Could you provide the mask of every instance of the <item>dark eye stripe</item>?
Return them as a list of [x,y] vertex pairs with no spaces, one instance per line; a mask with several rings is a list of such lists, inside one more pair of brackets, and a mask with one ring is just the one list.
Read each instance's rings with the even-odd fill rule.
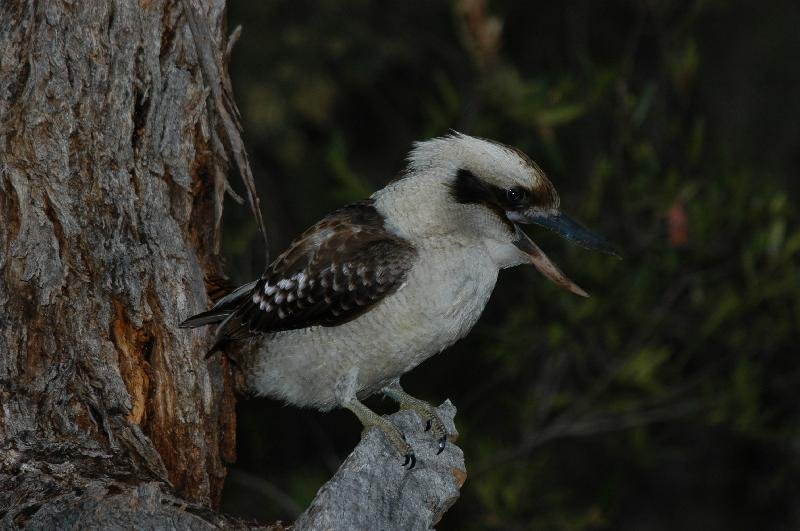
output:
[[478,178],[471,172],[462,168],[457,174],[455,180],[452,185],[451,192],[454,198],[458,203],[465,204],[483,204],[495,201],[495,191],[486,183]]
[[466,169],[460,169],[457,174],[451,191],[455,200],[462,204],[482,204],[495,210],[505,211],[530,207],[532,195],[529,190],[519,186],[508,189],[504,189],[485,182]]

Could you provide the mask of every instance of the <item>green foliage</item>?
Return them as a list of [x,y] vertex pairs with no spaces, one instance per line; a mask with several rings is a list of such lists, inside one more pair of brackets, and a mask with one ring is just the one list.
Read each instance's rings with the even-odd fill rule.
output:
[[[797,8],[787,0],[757,8],[740,2],[494,2],[476,17],[488,29],[494,16],[503,22],[499,50],[477,42],[456,2],[367,3],[323,1],[307,4],[232,2],[231,21],[245,25],[243,38],[234,56],[234,81],[273,236],[274,250],[330,209],[365,196],[400,172],[410,143],[454,128],[517,146],[537,160],[558,187],[566,210],[622,247],[624,261],[586,253],[534,228],[528,232],[593,298],[584,300],[562,292],[531,269],[504,272],[484,317],[469,337],[407,377],[408,390],[434,401],[449,395],[460,409],[458,424],[470,474],[459,501],[440,525],[444,529],[732,529],[794,527],[800,522],[794,505],[800,483],[797,346],[800,336],[800,214],[798,210],[796,95],[800,73],[795,65],[797,42],[782,34],[799,23]],[[348,453],[359,430],[347,415],[298,414],[262,400],[241,410],[240,463],[274,479],[302,506],[328,474],[331,461]],[[226,252],[238,278],[249,281],[263,266],[243,259],[259,241],[248,219],[226,210]],[[253,513],[265,519],[288,516],[273,508]]]

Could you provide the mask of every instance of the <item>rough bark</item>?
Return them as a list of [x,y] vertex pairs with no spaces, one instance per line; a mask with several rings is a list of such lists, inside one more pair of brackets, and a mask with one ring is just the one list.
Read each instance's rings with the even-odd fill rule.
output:
[[[0,2],[0,264],[0,437],[3,457],[0,472],[0,511],[6,523],[24,523],[47,499],[80,500],[87,492],[110,494],[128,484],[151,481],[192,502],[213,505],[219,501],[226,461],[234,457],[235,416],[233,395],[225,366],[203,359],[207,333],[178,330],[180,319],[207,307],[205,279],[221,276],[219,259],[213,254],[220,236],[215,217],[217,162],[211,151],[205,87],[182,10],[173,1],[116,1],[81,2]],[[204,0],[202,10],[217,43],[222,42],[224,0]]]
[[[0,3],[0,528],[173,528],[257,527],[216,514],[227,462],[234,458],[235,419],[233,385],[225,358],[204,359],[210,332],[180,330],[176,325],[188,315],[206,309],[217,278],[224,278],[218,255],[222,196],[230,187],[226,178],[230,157],[238,165],[250,194],[252,183],[232,101],[224,63],[231,48],[225,46],[224,0],[118,0],[30,2],[6,0]],[[298,522],[296,528],[353,529],[368,521],[371,528],[392,528],[399,521],[417,528],[429,528],[454,500],[464,476],[461,451],[451,445],[441,457],[427,455],[435,446],[419,432],[419,420],[406,413],[397,415],[419,452],[417,469],[407,473],[377,432],[367,436]],[[249,195],[251,206],[259,216],[257,198]],[[455,410],[444,406],[442,414],[451,419]],[[346,516],[347,507],[363,509]],[[223,79],[208,79],[210,70]],[[186,7],[198,9],[187,18]]]

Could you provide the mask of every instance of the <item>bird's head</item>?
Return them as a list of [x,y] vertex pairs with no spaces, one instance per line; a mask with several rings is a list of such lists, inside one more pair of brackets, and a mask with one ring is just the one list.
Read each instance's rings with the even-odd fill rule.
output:
[[[522,230],[520,224],[535,224],[545,227],[571,242],[590,250],[616,255],[612,247],[602,238],[566,216],[560,209],[560,199],[553,185],[538,165],[520,151],[495,142],[458,133],[447,136],[417,143],[409,156],[409,174],[428,182],[430,188],[443,185],[447,192],[439,194],[421,187],[423,194],[430,193],[431,197],[440,197],[435,208],[445,212],[446,221],[440,224],[464,235],[484,242],[501,268],[530,262],[550,280],[576,294],[587,296],[585,292],[567,277]],[[417,204],[423,205],[427,199],[421,197]]]

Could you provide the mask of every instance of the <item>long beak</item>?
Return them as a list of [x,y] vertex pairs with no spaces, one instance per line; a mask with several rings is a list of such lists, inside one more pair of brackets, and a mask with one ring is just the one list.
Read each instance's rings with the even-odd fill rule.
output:
[[530,209],[523,213],[513,213],[513,217],[509,214],[509,219],[516,222],[537,224],[550,230],[564,238],[586,249],[599,252],[620,258],[615,248],[602,237],[594,233],[558,210],[544,211]]
[[542,274],[556,284],[565,289],[577,295],[584,297],[589,297],[588,293],[581,288],[566,276],[547,256],[522,230],[519,226],[515,224],[516,233],[516,237],[513,243],[522,251],[530,257],[530,261],[537,269]]
[[558,285],[580,296],[588,297],[587,293],[567,277],[521,229],[516,223],[534,223],[549,229],[566,239],[584,248],[619,257],[613,246],[608,243],[605,239],[595,234],[559,211],[542,211],[532,209],[524,212],[508,212],[507,217],[515,224],[516,232],[515,245],[530,257],[531,263],[546,277]]

